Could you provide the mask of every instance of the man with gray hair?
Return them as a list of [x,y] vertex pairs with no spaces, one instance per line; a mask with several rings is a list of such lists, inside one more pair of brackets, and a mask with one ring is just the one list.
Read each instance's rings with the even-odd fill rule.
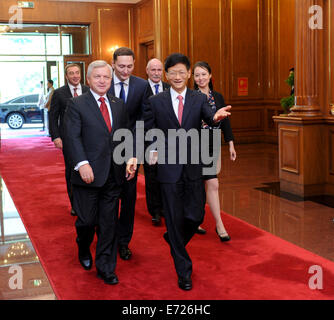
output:
[[[98,235],[95,262],[98,277],[103,279],[106,284],[118,284],[118,279],[115,273],[117,254],[117,239],[116,228],[120,195],[126,179],[126,170],[125,163],[120,165],[115,162],[113,156],[113,151],[122,142],[112,140],[115,130],[128,128],[128,115],[123,101],[107,93],[111,85],[112,75],[112,67],[103,60],[98,60],[91,63],[88,68],[87,77],[90,90],[78,97],[70,100],[66,112],[64,125],[65,129],[66,151],[71,163],[71,180],[73,187],[73,205],[77,215],[76,225],[79,262],[86,271],[92,268],[92,256],[90,250],[90,246],[94,238],[95,228]],[[133,178],[134,174],[128,173],[128,179]]]
[[[160,184],[157,180],[157,164],[151,165],[145,161],[144,164],[145,184],[146,202],[149,213],[152,217],[152,224],[155,226],[159,226],[161,223],[161,216],[163,216],[163,208],[161,196]],[[147,96],[148,98],[154,95],[156,95],[168,89],[171,86],[167,83],[162,81],[163,73],[163,65],[161,61],[156,58],[152,58],[148,63],[146,68],[146,72],[148,77],[148,92]]]

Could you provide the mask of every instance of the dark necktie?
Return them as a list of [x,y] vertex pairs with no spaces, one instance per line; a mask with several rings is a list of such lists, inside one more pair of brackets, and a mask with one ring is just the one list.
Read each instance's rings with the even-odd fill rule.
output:
[[159,92],[159,84],[156,84],[154,85],[155,89],[155,94],[158,94]]
[[74,90],[74,94],[73,97],[78,97],[77,90],[79,88],[75,87],[72,89]]
[[178,119],[181,126],[182,121],[183,107],[184,107],[183,102],[183,98],[180,94],[177,98],[179,100],[178,111]]
[[125,100],[125,95],[124,84],[125,83],[121,82],[120,83],[121,88],[119,98],[123,100],[125,104],[126,101]]
[[109,112],[107,106],[105,102],[105,98],[103,97],[101,97],[97,100],[101,102],[100,109],[101,112],[108,128],[109,130],[110,133],[111,131],[111,125]]

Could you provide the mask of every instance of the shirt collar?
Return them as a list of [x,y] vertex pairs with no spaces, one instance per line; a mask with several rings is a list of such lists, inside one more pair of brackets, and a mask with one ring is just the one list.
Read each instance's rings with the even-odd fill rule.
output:
[[180,95],[182,96],[184,101],[185,101],[186,91],[187,93],[187,86],[181,94],[177,92],[171,87],[170,89],[172,100],[178,99],[176,98]]
[[74,89],[74,88],[81,89],[81,83],[80,83],[76,86],[71,85],[73,84],[68,83],[68,85],[72,92]]
[[[98,99],[102,96],[96,93],[91,89],[90,90],[90,91],[94,97],[97,102],[98,100]],[[104,94],[102,97],[107,101],[108,101],[107,94]]]
[[116,75],[114,71],[113,75],[114,79],[114,84],[120,84],[118,83],[122,82],[127,85],[129,85],[129,81],[130,77],[124,81],[121,81]]
[[162,86],[162,81],[161,81],[157,83],[154,82],[150,79],[148,79],[148,81],[151,87],[154,87],[155,85],[159,85],[159,88],[161,84]]

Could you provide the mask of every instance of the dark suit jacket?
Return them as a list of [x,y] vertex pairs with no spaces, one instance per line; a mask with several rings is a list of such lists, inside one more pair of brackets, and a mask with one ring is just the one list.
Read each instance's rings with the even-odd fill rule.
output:
[[[72,96],[69,86],[67,84],[55,90],[52,96],[50,108],[49,119],[49,129],[52,140],[59,138],[63,138],[63,124],[64,116],[67,104],[69,100]],[[88,86],[82,85],[82,93],[88,92],[89,88]]]
[[[145,126],[145,130],[149,130],[155,128],[162,130],[165,137],[165,164],[159,164],[158,160],[157,177],[158,181],[162,183],[175,183],[180,179],[184,170],[188,178],[192,180],[202,179],[202,164],[191,164],[191,142],[189,138],[187,141],[187,164],[182,164],[179,160],[180,156],[178,142],[176,146],[176,164],[168,164],[168,129],[185,129],[187,133],[190,129],[194,129],[200,131],[202,119],[209,125],[214,125],[213,121],[213,117],[215,113],[208,104],[206,96],[199,92],[188,89],[186,94],[181,127],[173,109],[171,98],[170,89],[151,97],[150,97],[144,113]],[[198,152],[200,156],[200,147],[197,143]]]
[[[127,110],[130,124],[130,128],[134,130],[136,125],[136,121],[142,119],[143,107],[147,94],[148,82],[141,78],[134,76],[130,76],[129,83],[129,89],[125,105]],[[111,87],[108,92],[115,97],[114,85],[114,81],[112,81]]]
[[[220,123],[220,127],[223,132],[225,142],[228,142],[234,140],[234,138],[231,127],[230,121],[228,117],[225,117]],[[217,110],[221,108],[226,106],[225,102],[223,97],[219,92],[213,91],[213,96],[215,101],[216,107]]]
[[65,114],[64,127],[66,146],[66,152],[71,161],[72,169],[81,161],[88,160],[93,170],[95,179],[92,183],[88,185],[82,180],[78,171],[72,170],[71,182],[77,185],[81,185],[93,187],[100,187],[104,185],[108,177],[111,166],[113,164],[115,177],[118,184],[125,182],[125,163],[121,165],[116,165],[113,161],[113,151],[117,145],[122,142],[113,141],[113,134],[117,129],[128,128],[128,116],[122,100],[108,94],[112,115],[112,132],[110,133],[108,129],[98,105],[90,90],[80,96],[70,100]]

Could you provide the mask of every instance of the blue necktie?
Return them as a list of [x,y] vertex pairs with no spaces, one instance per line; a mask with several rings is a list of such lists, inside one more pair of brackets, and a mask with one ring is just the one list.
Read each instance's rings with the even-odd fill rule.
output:
[[124,83],[122,82],[119,83],[121,87],[119,98],[123,100],[124,102],[125,104],[125,101],[126,103],[125,98]]
[[159,84],[156,84],[154,85],[155,89],[155,94],[158,94],[159,92]]

